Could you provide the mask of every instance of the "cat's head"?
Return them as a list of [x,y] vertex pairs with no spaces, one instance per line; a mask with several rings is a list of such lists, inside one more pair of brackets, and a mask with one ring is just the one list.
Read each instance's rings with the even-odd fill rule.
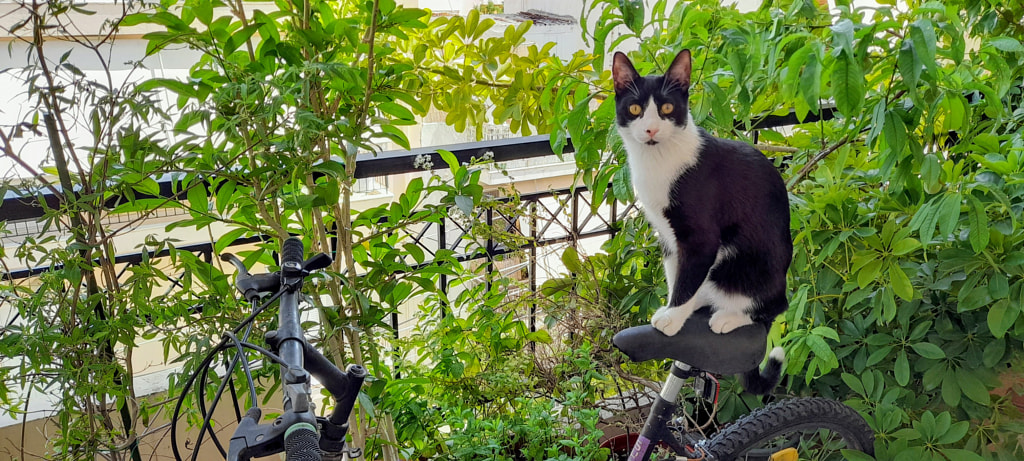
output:
[[648,145],[656,145],[682,133],[690,121],[688,103],[691,73],[691,58],[689,50],[684,49],[676,57],[664,75],[650,75],[641,77],[625,54],[618,52],[614,55],[612,70],[615,94],[616,118],[620,133],[626,140]]

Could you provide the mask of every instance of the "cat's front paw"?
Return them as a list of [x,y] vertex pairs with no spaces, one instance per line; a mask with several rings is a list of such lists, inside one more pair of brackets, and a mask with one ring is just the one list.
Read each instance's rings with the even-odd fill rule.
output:
[[663,306],[656,311],[651,320],[651,324],[658,330],[668,336],[673,336],[680,330],[688,318],[687,312],[684,308],[676,307]]
[[731,312],[727,311],[717,311],[710,316],[709,325],[712,331],[719,334],[723,334],[728,333],[740,327],[754,323],[749,315],[744,313]]

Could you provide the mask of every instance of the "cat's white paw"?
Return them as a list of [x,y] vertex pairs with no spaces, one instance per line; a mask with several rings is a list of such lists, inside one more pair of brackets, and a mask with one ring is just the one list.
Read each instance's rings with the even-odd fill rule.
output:
[[719,334],[723,334],[728,333],[740,327],[754,323],[748,314],[735,312],[725,311],[720,310],[713,313],[709,321],[709,325],[712,331]]
[[651,322],[654,328],[669,336],[675,335],[682,327],[690,315],[684,307],[675,307],[663,306],[657,310],[652,317]]

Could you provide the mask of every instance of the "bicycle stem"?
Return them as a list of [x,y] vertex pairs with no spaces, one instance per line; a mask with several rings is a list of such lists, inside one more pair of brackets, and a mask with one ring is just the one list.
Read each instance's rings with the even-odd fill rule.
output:
[[304,367],[304,350],[305,341],[298,310],[298,300],[303,278],[301,263],[287,261],[282,263],[281,276],[282,295],[280,299],[279,316],[279,323],[275,341],[277,342],[278,354],[287,366],[282,368],[281,372],[285,395],[284,410],[300,413],[310,411],[310,381]]
[[[250,409],[240,422],[231,440],[228,456],[229,461],[243,460],[270,455],[286,451],[290,457],[310,455],[312,459],[325,459],[356,458],[361,456],[361,449],[345,447],[345,439],[348,429],[348,419],[367,373],[363,366],[351,365],[343,372],[306,341],[298,307],[298,303],[304,278],[310,271],[323,268],[330,264],[330,258],[322,253],[303,262],[301,241],[293,238],[282,244],[280,273],[252,276],[247,273],[237,288],[248,296],[271,290],[276,291],[272,298],[279,300],[278,329],[267,332],[264,338],[272,350],[276,361],[281,365],[282,390],[284,394],[283,413],[270,424],[260,424],[261,411],[257,408]],[[315,376],[335,398],[335,408],[328,418],[315,416],[311,392],[311,376]],[[246,319],[248,323],[267,303]]]

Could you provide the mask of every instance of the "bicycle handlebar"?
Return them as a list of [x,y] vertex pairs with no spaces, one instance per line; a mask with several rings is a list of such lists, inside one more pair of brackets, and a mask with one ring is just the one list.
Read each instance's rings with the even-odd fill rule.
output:
[[297,237],[290,237],[282,243],[281,258],[282,276],[287,271],[298,269],[301,270],[303,261],[303,245],[301,240]]
[[318,444],[319,436],[314,425],[307,423],[297,423],[287,430],[285,434],[285,446],[286,460],[291,461],[321,461],[321,453]]
[[[268,293],[276,293],[263,307],[254,310],[253,317],[275,299],[280,299],[278,330],[266,332],[265,339],[281,367],[282,389],[284,393],[284,412],[273,423],[259,424],[261,411],[255,406],[241,419],[225,455],[230,461],[243,460],[285,452],[289,461],[320,461],[325,458],[334,459],[342,456],[357,457],[361,455],[361,450],[346,447],[345,439],[348,429],[348,419],[367,373],[361,366],[351,365],[343,372],[308,343],[300,323],[298,304],[301,288],[305,277],[312,271],[328,267],[333,259],[322,252],[304,261],[302,240],[292,236],[282,243],[280,255],[280,271],[266,274],[250,274],[242,261],[230,254],[223,255],[222,259],[235,265],[238,270],[235,287],[251,302]],[[334,412],[327,417],[315,417],[310,386],[311,375],[316,377],[332,395],[335,401]]]

